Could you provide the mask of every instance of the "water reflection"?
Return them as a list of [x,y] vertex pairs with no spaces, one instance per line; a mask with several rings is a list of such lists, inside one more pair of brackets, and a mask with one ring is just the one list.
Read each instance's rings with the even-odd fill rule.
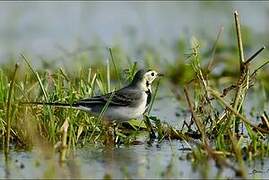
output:
[[[156,144],[151,146],[147,144],[141,145],[136,145],[128,147],[112,148],[103,148],[97,151],[95,149],[87,148],[79,150],[79,153],[81,157],[81,163],[85,165],[81,167],[82,174],[88,174],[92,177],[102,178],[103,176],[108,175],[114,178],[132,178],[136,177],[138,178],[155,177],[170,176],[175,177],[182,174],[187,173],[191,173],[186,171],[184,173],[178,169],[189,169],[184,167],[187,162],[182,163],[178,163],[179,159],[179,155],[183,155],[182,151],[177,151],[178,147],[181,143],[176,141],[171,143],[165,141],[163,145],[158,145]],[[94,167],[94,172],[92,172],[92,167]]]
[[5,176],[3,176],[7,179],[11,178],[10,177],[10,158],[6,153],[5,155],[5,161],[4,159],[5,164],[4,168]]
[[[12,158],[6,165],[4,160],[0,165],[0,178],[69,178],[73,179],[82,178],[91,178],[100,179],[106,177],[117,178],[172,178],[176,177],[193,178],[201,178],[201,173],[206,166],[208,169],[208,177],[219,177],[233,178],[235,175],[233,171],[229,169],[218,169],[212,160],[193,166],[191,161],[186,159],[186,156],[189,151],[182,151],[183,142],[173,140],[175,141],[165,141],[160,144],[153,143],[152,145],[145,144],[139,145],[117,147],[98,147],[90,146],[79,149],[72,155],[66,163],[62,164],[59,163],[59,154],[55,153],[52,157],[47,157],[47,159],[42,159],[35,151],[29,152],[11,152]],[[249,170],[249,177],[267,177],[269,166],[267,159],[264,159],[264,161],[256,160],[246,164]]]

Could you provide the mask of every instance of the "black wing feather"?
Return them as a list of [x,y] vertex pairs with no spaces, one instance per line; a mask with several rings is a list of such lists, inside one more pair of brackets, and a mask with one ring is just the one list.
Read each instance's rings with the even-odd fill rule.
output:
[[86,105],[95,104],[104,105],[108,102],[111,97],[112,96],[113,96],[109,104],[109,105],[120,106],[135,106],[137,102],[141,96],[141,92],[142,91],[125,88],[123,89],[122,89],[113,93],[109,93],[102,96],[96,96],[91,98],[83,99],[75,103],[77,105]]

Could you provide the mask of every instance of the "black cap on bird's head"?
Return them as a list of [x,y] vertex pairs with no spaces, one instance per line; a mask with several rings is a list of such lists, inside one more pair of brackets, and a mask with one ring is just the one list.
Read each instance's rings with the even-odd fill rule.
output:
[[133,78],[132,83],[133,84],[135,84],[143,80],[144,76],[144,74],[147,72],[143,69],[139,69],[141,70],[138,70]]
[[131,83],[131,85],[141,85],[141,83],[144,83],[151,84],[154,80],[155,79],[159,76],[162,76],[162,74],[155,72],[157,71],[151,70],[147,70],[147,71],[143,69],[141,69],[137,71]]

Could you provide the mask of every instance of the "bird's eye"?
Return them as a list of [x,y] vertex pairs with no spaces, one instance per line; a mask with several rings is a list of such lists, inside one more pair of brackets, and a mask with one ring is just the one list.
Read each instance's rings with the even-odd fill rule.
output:
[[151,74],[151,76],[154,76],[155,75],[153,71]]

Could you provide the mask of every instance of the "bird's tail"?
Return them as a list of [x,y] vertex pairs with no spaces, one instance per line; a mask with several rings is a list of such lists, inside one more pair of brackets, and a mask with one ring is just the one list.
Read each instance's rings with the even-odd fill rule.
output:
[[58,107],[69,108],[75,108],[78,106],[75,104],[70,104],[58,102],[20,102],[20,104],[25,105],[45,105]]

